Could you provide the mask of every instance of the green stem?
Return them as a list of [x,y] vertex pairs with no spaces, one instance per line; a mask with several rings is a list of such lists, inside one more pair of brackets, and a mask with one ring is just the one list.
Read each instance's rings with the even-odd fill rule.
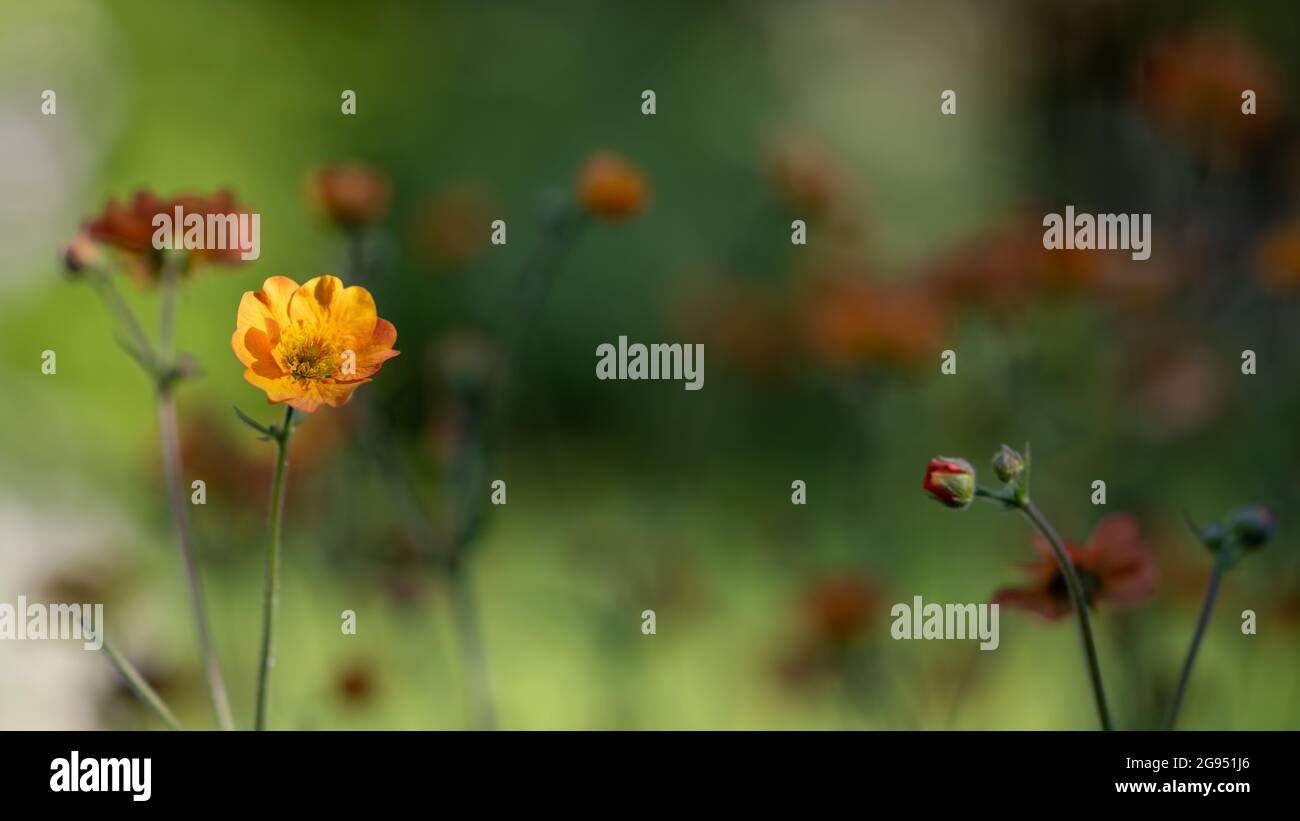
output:
[[1027,499],[1015,505],[1048,542],[1058,565],[1065,579],[1072,605],[1076,615],[1097,709],[1103,730],[1112,730],[1113,726],[1107,705],[1098,657],[1082,585],[1075,568],[1060,538],[1032,501]]
[[[114,285],[110,273],[102,268],[91,269],[90,278],[102,300],[129,337],[136,358],[154,380],[165,488],[172,523],[178,539],[186,574],[193,617],[209,692],[219,727],[233,730],[233,720],[225,687],[211,639],[197,563],[184,497],[178,427],[172,385],[175,298],[181,261],[179,255],[171,255],[163,263],[158,352],[154,351],[141,325]],[[129,682],[132,678],[124,671]]]
[[157,407],[166,493],[173,526],[178,539],[189,590],[189,595],[198,644],[210,696],[219,727],[224,730],[234,730],[233,718],[224,681],[212,641],[196,554],[193,543],[182,483],[180,446],[175,401],[170,388],[161,387],[157,395]]
[[1226,567],[1222,551],[1216,558],[1211,572],[1205,596],[1189,649],[1183,664],[1179,680],[1166,721],[1165,729],[1170,730],[1174,729],[1185,691],[1202,640],[1207,627]]
[[346,242],[348,251],[349,271],[353,284],[362,284],[365,278],[366,269],[365,264],[364,229],[360,227],[355,227],[348,230],[346,234]]
[[122,676],[136,696],[141,699],[168,728],[174,730],[181,729],[178,721],[162,699],[139,673],[116,649],[104,636],[101,648],[115,668]]
[[566,256],[571,251],[587,222],[583,215],[574,211],[570,205],[555,205],[541,215],[541,240],[533,256],[529,258],[516,280],[512,323],[508,333],[506,356],[508,373],[513,373],[523,355],[523,347],[537,322],[548,293]]
[[478,727],[487,730],[497,729],[496,714],[490,686],[486,657],[483,644],[476,597],[466,569],[462,563],[449,570],[449,581],[452,589],[463,662],[474,706]]
[[278,600],[280,536],[285,494],[285,478],[287,470],[289,440],[291,435],[294,408],[287,405],[282,427],[276,430],[277,458],[271,493],[271,503],[264,577],[262,637],[256,695],[255,730],[265,730],[269,693],[270,668],[273,664],[274,628]]
[[160,439],[168,504],[173,525],[179,542],[188,585],[191,606],[204,672],[218,725],[223,730],[234,730],[233,717],[219,663],[212,641],[198,566],[184,495],[178,424],[171,374],[174,365],[174,324],[180,260],[179,255],[171,254],[163,262],[159,332],[159,349],[155,362],[158,369],[156,394]]
[[111,276],[107,271],[97,268],[91,270],[89,278],[105,305],[128,335],[138,357],[142,358],[142,364],[151,371],[151,375],[156,377],[157,368],[156,359],[152,351],[152,347],[143,329],[113,283]]
[[181,255],[173,252],[165,256],[160,273],[161,283],[161,307],[160,314],[158,364],[164,374],[174,366],[174,328],[175,306],[181,261]]

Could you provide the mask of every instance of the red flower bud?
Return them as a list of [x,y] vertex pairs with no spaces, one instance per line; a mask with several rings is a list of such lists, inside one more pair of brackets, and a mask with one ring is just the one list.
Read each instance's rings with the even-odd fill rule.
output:
[[974,469],[966,460],[942,457],[937,457],[930,460],[923,483],[923,489],[935,499],[946,506],[954,508],[964,508],[970,505],[975,496],[976,482]]

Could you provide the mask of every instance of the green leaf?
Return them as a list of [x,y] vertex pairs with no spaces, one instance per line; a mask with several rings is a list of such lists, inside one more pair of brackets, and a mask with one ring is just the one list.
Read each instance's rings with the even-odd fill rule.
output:
[[263,435],[262,439],[276,438],[275,432],[269,428],[255,421],[236,406],[232,406],[234,411],[240,420]]

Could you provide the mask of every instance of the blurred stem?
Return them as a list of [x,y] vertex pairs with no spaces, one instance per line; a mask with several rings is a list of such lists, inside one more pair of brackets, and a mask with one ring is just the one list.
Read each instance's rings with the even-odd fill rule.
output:
[[1071,601],[1076,615],[1098,713],[1103,730],[1112,730],[1113,726],[1106,701],[1098,657],[1083,589],[1076,570],[1058,535],[1031,500],[1025,499],[1023,503],[1013,502],[1048,543],[1066,582]]
[[201,656],[210,696],[219,727],[224,730],[234,730],[233,719],[225,685],[213,644],[207,617],[205,601],[187,513],[181,474],[181,458],[175,401],[170,388],[162,387],[157,394],[159,429],[165,482],[172,523],[179,542],[188,584],[191,607]]
[[288,460],[288,448],[292,430],[294,408],[287,405],[282,427],[273,429],[277,446],[277,458],[271,492],[271,503],[264,577],[262,635],[258,673],[254,730],[265,730],[269,690],[270,669],[273,664],[274,627],[278,600],[280,537],[285,494],[285,482]]
[[[181,728],[178,721],[162,699],[133,666],[117,650],[103,635],[102,640],[102,649],[114,667],[122,676],[135,695],[171,730],[180,730]],[[89,632],[89,625],[83,621],[83,625]],[[105,628],[100,624],[101,632]]]
[[351,278],[355,284],[361,284],[365,278],[364,229],[359,226],[346,229],[346,241]]
[[126,331],[138,360],[156,380],[157,376],[157,363],[148,339],[142,327],[114,284],[110,273],[100,268],[91,269],[89,278],[103,302],[116,319],[121,329]]
[[183,263],[181,254],[174,252],[165,254],[161,266],[161,303],[159,333],[159,347],[157,361],[161,372],[170,371],[174,366],[174,328],[175,306],[180,267]]
[[463,431],[457,452],[450,469],[449,484],[454,490],[454,532],[444,566],[453,595],[455,615],[465,675],[474,705],[477,726],[482,729],[496,729],[496,713],[491,691],[486,652],[482,636],[477,600],[469,570],[470,550],[477,540],[483,518],[486,468],[483,441],[483,414],[475,398],[458,393],[458,405]]
[[[110,272],[102,268],[90,268],[90,279],[100,297],[129,338],[131,353],[154,380],[165,488],[171,520],[178,540],[186,574],[193,617],[206,680],[218,724],[223,729],[233,729],[233,719],[226,690],[212,642],[182,486],[182,470],[176,409],[172,390],[176,376],[173,359],[175,299],[180,267],[184,260],[180,254],[169,254],[164,259],[161,271],[161,301],[159,327],[159,350],[154,351],[141,325],[114,285]],[[124,676],[131,682],[131,676],[123,670]]]
[[156,395],[159,431],[167,498],[171,519],[180,547],[188,585],[191,606],[203,668],[218,725],[223,730],[234,730],[233,718],[226,689],[211,637],[202,585],[184,495],[182,463],[176,407],[173,391],[175,367],[174,356],[174,333],[176,294],[181,256],[173,253],[166,256],[162,265],[161,301],[159,331],[159,350],[155,359],[157,387]]
[[1208,624],[1223,576],[1227,568],[1227,562],[1224,558],[1227,554],[1226,545],[1216,556],[1209,579],[1205,596],[1188,652],[1183,664],[1178,684],[1167,717],[1165,729],[1170,730],[1174,729],[1185,691],[1199,648]]
[[561,204],[544,205],[540,219],[541,227],[541,240],[534,255],[528,260],[517,279],[515,308],[507,352],[508,370],[512,372],[522,352],[523,344],[531,333],[562,262],[574,245],[586,221],[583,214],[575,210],[573,205],[567,201]]
[[486,730],[496,729],[496,713],[490,685],[476,596],[468,570],[464,563],[458,561],[450,567],[447,575],[453,598],[462,657],[478,728]]

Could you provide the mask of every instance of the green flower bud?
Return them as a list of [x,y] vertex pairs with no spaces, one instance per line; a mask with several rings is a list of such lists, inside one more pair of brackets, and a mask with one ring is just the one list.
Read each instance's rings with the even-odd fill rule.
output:
[[1246,548],[1251,550],[1261,548],[1271,539],[1274,527],[1274,520],[1269,510],[1261,506],[1253,505],[1239,508],[1229,515],[1230,529],[1237,542]]
[[1023,473],[1025,466],[1023,458],[1017,451],[1004,444],[999,451],[993,458],[992,462],[993,470],[998,479],[1004,483],[1013,481]]

